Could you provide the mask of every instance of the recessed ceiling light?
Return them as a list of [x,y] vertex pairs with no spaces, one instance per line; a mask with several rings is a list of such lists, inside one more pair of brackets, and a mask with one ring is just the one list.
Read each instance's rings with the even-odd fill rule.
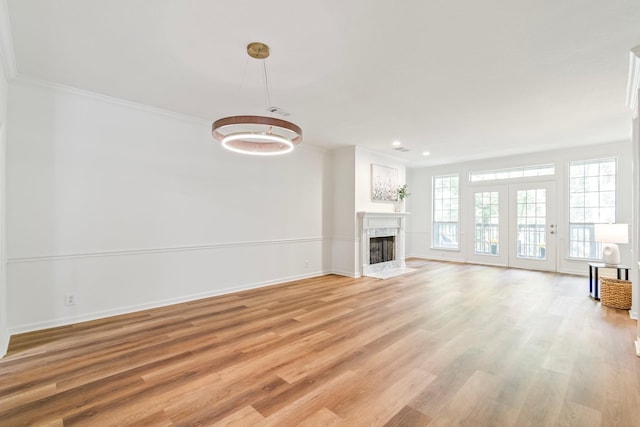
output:
[[398,146],[402,145],[400,144],[402,143],[398,140],[396,140],[392,142],[392,145],[397,147]]
[[422,154],[424,156],[429,156],[431,153],[427,151],[423,151]]

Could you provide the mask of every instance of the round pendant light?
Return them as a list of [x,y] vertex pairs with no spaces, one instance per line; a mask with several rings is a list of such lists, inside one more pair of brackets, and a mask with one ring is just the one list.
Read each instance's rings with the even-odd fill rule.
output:
[[[290,153],[302,139],[302,131],[300,127],[288,121],[271,117],[248,115],[226,117],[215,121],[212,126],[212,133],[215,139],[219,141],[224,148],[237,153],[266,156]],[[250,57],[263,60],[269,56],[269,47],[265,44],[256,42],[247,45],[247,52]],[[263,61],[264,80],[267,97],[270,100],[266,67]],[[268,106],[267,111],[279,111],[276,107]]]

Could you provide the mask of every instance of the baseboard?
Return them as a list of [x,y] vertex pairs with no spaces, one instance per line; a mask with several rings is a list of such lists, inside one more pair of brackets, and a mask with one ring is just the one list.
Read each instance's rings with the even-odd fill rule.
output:
[[10,335],[9,335],[8,331],[4,330],[0,332],[0,358],[4,357],[8,351],[8,347],[10,339]]
[[359,278],[361,277],[361,273],[359,272],[350,272],[335,270],[333,270],[326,274],[334,274],[347,277],[354,278]]
[[504,268],[509,268],[506,264],[502,263],[496,263],[484,262],[473,260],[467,260],[465,261],[458,261],[460,262],[468,264],[483,266],[497,267]]
[[405,256],[405,260],[411,258],[416,258],[426,260],[439,261],[457,263],[464,264],[468,262],[464,259],[453,257],[440,256],[436,255],[412,254]]
[[141,304],[134,305],[96,312],[61,318],[48,321],[32,323],[10,328],[6,343],[8,348],[9,336],[64,326],[90,321],[162,307],[202,299],[248,290],[277,285],[304,279],[322,276],[330,273],[323,271],[287,277],[274,280],[254,283],[240,286],[221,289],[217,289],[214,291],[189,295]]
[[639,358],[640,356],[640,337],[637,337],[639,338],[635,341],[636,350],[636,354]]

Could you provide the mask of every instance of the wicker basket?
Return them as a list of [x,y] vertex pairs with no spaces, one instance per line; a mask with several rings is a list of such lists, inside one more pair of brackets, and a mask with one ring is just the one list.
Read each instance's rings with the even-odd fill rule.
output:
[[601,289],[600,296],[602,305],[614,308],[627,310],[631,308],[632,302],[632,282],[626,280],[622,280],[610,278],[601,278]]

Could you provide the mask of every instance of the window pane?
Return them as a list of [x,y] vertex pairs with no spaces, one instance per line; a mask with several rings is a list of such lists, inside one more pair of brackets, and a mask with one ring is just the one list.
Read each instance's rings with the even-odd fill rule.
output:
[[570,193],[570,207],[580,207],[580,208],[584,207],[585,203],[585,197],[584,193]]
[[615,175],[605,175],[601,177],[600,184],[600,190],[603,191],[615,191],[616,185]]
[[616,219],[615,218],[615,207],[611,208],[602,208],[600,211],[600,223],[615,223]]
[[585,207],[590,208],[595,208],[592,210],[597,210],[600,204],[599,192],[588,192],[586,193],[585,194]]
[[615,207],[615,191],[609,191],[607,192],[601,192],[600,195],[600,206],[603,207]]
[[582,176],[580,177],[574,177],[570,178],[570,192],[583,192],[585,183],[584,182],[584,177]]
[[600,174],[603,176],[607,175],[611,176],[615,176],[616,174],[616,162],[614,161],[605,161],[600,164]]
[[570,222],[580,223],[585,221],[584,209],[581,207],[577,208],[571,208],[570,211]]
[[584,165],[579,162],[575,164],[573,162],[570,167],[570,176],[571,178],[576,177],[583,177],[585,174]]
[[593,209],[585,208],[585,220],[583,220],[587,223],[600,223],[601,221],[600,214],[600,210],[598,209]]
[[600,178],[596,176],[597,177],[586,177],[585,180],[585,192],[595,192],[599,191],[599,186]]

